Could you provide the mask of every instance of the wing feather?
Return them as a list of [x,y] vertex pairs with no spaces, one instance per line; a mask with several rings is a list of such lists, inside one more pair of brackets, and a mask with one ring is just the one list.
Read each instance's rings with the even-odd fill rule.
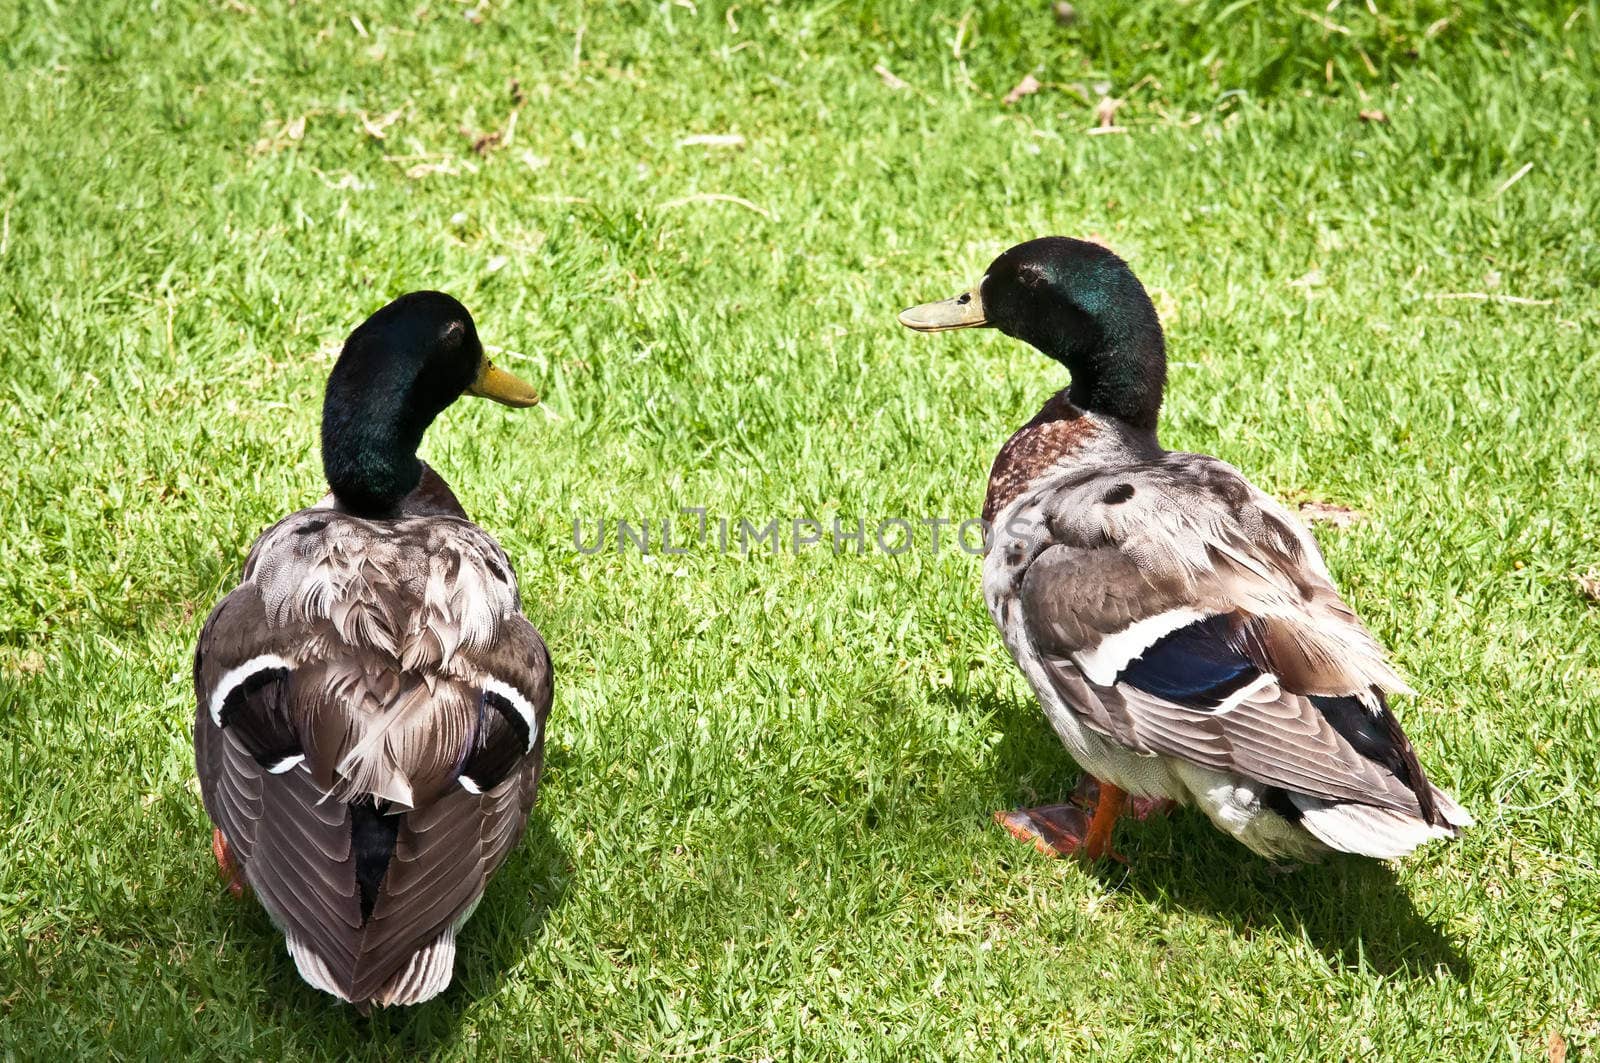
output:
[[1061,698],[1092,730],[1134,752],[1171,756],[1329,802],[1347,801],[1431,819],[1431,789],[1417,768],[1415,780],[1355,748],[1317,697],[1359,698],[1377,713],[1387,713],[1381,691],[1408,689],[1333,585],[1314,542],[1299,524],[1223,462],[1195,455],[1169,454],[1124,468],[1064,478],[1038,492],[1036,546],[1016,589],[1028,638]]

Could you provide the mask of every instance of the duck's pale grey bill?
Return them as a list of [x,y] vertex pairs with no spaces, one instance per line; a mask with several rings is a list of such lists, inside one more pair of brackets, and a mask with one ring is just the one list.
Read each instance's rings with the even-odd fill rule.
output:
[[917,331],[932,332],[974,327],[984,327],[988,325],[979,288],[974,288],[951,299],[919,305],[903,311],[898,318],[901,324]]

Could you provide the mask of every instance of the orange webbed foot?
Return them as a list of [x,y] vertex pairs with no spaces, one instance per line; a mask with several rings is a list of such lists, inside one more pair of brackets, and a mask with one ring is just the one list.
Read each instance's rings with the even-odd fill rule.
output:
[[233,856],[231,849],[220,829],[214,829],[212,843],[213,854],[218,865],[219,874],[227,884],[228,891],[236,898],[243,899],[246,887],[240,866]]
[[994,819],[1016,838],[1031,842],[1038,851],[1055,859],[1073,855],[1092,861],[1106,856],[1123,864],[1128,861],[1111,847],[1108,832],[1096,842],[1092,817],[1075,804],[1068,803],[1016,810],[995,812]]

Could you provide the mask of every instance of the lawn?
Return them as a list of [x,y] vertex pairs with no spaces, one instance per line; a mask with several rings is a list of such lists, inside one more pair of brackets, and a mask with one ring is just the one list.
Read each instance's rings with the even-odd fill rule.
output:
[[[1600,5],[1095,1],[1062,27],[1047,4],[713,2],[280,4],[267,0],[11,1],[0,22],[0,1057],[975,1059],[1536,1059],[1600,1055],[1600,611],[1576,578],[1599,563]],[[1279,497],[1355,511],[1317,529],[1338,583],[1420,692],[1396,706],[1428,770],[1479,818],[1471,833],[1393,866],[1350,860],[1276,869],[1189,814],[1120,828],[1127,867],[1048,861],[990,823],[991,810],[1067,795],[1077,775],[993,631],[979,592],[979,559],[961,550],[793,547],[792,524],[975,516],[992,453],[1066,378],[1061,368],[995,332],[919,337],[895,325],[900,307],[957,293],[1006,245],[1047,233],[1097,235],[1128,257],[1163,311],[1173,360],[1163,442],[1222,456]],[[324,379],[345,333],[394,294],[424,286],[461,297],[498,359],[547,393],[532,412],[463,401],[435,424],[423,451],[519,566],[525,604],[557,661],[548,773],[529,832],[463,936],[455,986],[434,1003],[363,1019],[303,985],[261,909],[231,901],[216,879],[192,767],[190,657],[200,624],[264,526],[322,494],[316,430]],[[684,554],[576,550],[573,526],[672,518],[681,507],[790,530],[776,554],[694,542]],[[1028,73],[1040,90],[1004,102]]]

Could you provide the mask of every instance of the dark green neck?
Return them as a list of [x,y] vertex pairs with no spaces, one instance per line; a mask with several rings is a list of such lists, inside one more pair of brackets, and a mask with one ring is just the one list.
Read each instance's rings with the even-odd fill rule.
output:
[[405,363],[390,363],[379,368],[341,360],[329,381],[324,405],[322,440],[324,470],[331,489],[345,507],[355,513],[372,516],[389,515],[420,481],[423,466],[415,454],[425,431],[444,405],[419,405],[414,372],[407,373]]
[[1081,299],[1033,340],[1035,346],[1067,367],[1072,377],[1068,397],[1073,404],[1088,411],[1112,416],[1140,430],[1155,432],[1166,380],[1164,337],[1155,311],[1141,285],[1127,273],[1128,284]]
[[1080,408],[1115,417],[1136,428],[1155,432],[1164,390],[1166,362],[1160,329],[1157,325],[1153,331],[1118,335],[1107,334],[1101,344],[1092,350],[1071,352],[1062,360],[1068,365],[1072,378],[1068,398]]

